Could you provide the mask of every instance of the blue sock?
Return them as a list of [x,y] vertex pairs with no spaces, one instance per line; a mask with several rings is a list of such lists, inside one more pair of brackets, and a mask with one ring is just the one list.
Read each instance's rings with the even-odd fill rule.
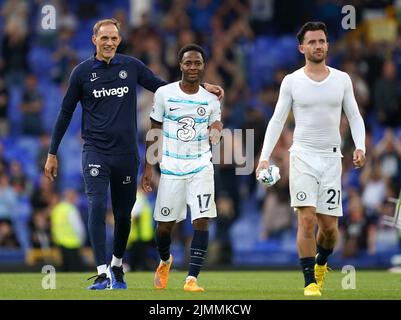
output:
[[333,251],[333,249],[326,249],[322,247],[318,244],[317,245],[317,251],[318,253],[316,259],[316,263],[319,265],[325,265],[327,262],[328,257]]
[[209,231],[194,230],[194,233],[191,245],[190,254],[190,261],[188,277],[189,276],[197,277],[203,265],[203,262],[206,256],[207,249],[208,245]]
[[158,235],[160,234],[156,233],[156,241],[158,250],[161,260],[166,261],[170,258],[170,248],[171,238],[170,234],[164,234]]
[[96,265],[98,266],[106,264],[106,232],[105,223],[107,207],[107,194],[96,194],[88,193],[88,208],[89,212],[88,223],[88,230],[91,244],[93,249]]
[[303,258],[300,258],[300,263],[302,267],[303,272],[305,281],[305,287],[309,285],[311,283],[316,283],[315,275],[314,270],[315,261],[315,257],[307,257]]

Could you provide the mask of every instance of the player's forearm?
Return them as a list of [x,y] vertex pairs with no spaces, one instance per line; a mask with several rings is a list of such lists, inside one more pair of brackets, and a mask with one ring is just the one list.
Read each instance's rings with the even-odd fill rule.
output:
[[221,121],[217,120],[210,125],[209,130],[209,136],[210,142],[214,145],[218,144],[221,139],[221,133],[223,128],[223,124]]
[[65,133],[71,121],[72,116],[73,115],[67,112],[65,112],[62,108],[57,118],[56,123],[53,130],[51,142],[49,150],[49,154],[56,155],[58,150],[58,148]]
[[260,158],[260,161],[266,160],[268,161],[273,150],[279,138],[291,108],[292,104],[291,81],[287,75],[283,80],[280,88],[280,92],[278,100],[275,109],[274,113],[267,127],[263,146]]
[[352,82],[350,77],[346,74],[345,83],[345,89],[343,103],[343,108],[349,123],[353,140],[356,148],[362,150],[365,154],[365,128],[362,116],[361,115],[354,95]]
[[[158,143],[158,140],[154,139],[155,140],[146,140],[145,160],[145,169],[148,169],[152,167],[152,165],[153,161],[150,161],[149,157],[151,156],[148,151],[154,144]],[[162,135],[158,134],[161,132],[162,128],[162,123],[160,123],[152,119],[151,120],[151,128],[150,130],[155,132],[156,130],[156,134],[152,136],[156,137],[160,137]],[[158,157],[158,154],[152,154],[152,156]]]
[[220,134],[223,128],[223,123],[221,121],[217,120],[218,121],[214,121],[210,126],[210,129],[217,130]]
[[148,153],[148,151],[153,144],[153,143],[157,143],[154,141],[146,141],[145,156],[145,170],[150,169],[152,167],[152,163],[149,158],[151,156]]
[[284,124],[278,121],[276,121],[272,119],[269,123],[268,127],[267,128],[264,140],[264,142],[260,157],[260,161],[264,160],[268,161],[275,146],[279,138],[284,126]]
[[360,149],[361,150],[365,153],[366,149],[365,148],[365,128],[363,120],[361,116],[359,115],[349,119],[349,122],[352,136],[355,146],[356,149]]

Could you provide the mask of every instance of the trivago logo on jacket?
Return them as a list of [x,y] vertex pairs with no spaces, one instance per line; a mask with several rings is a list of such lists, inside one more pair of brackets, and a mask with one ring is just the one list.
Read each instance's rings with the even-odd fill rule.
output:
[[107,89],[103,88],[100,90],[93,89],[93,94],[95,98],[99,98],[111,96],[116,96],[121,97],[125,94],[129,92],[129,88],[126,86],[123,87]]

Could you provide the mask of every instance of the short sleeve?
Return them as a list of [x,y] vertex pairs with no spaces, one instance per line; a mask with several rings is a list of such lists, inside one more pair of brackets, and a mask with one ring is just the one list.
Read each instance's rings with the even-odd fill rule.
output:
[[209,117],[209,121],[208,125],[210,125],[216,121],[221,121],[221,105],[219,100],[215,99],[211,102],[212,107],[211,109],[211,113]]
[[154,100],[152,110],[150,114],[150,118],[158,122],[163,122],[164,112],[165,114],[165,109],[163,95],[161,91],[162,90],[157,90],[154,95]]

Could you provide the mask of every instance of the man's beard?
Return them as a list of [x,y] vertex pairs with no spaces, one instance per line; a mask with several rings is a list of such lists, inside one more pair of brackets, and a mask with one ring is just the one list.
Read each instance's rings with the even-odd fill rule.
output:
[[316,57],[312,54],[308,56],[308,60],[314,63],[318,63],[317,64],[322,62],[326,59],[327,55],[327,51],[325,54],[324,52],[321,58]]

